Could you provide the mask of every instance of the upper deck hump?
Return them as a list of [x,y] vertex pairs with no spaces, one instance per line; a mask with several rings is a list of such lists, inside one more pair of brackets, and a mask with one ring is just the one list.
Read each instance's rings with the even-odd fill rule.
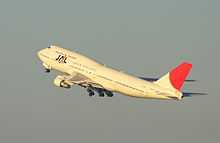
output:
[[80,60],[80,62],[82,62],[86,64],[89,64],[95,66],[101,66],[101,64],[100,64],[94,60],[85,56],[82,55],[74,51],[74,52],[57,46],[50,46],[52,50],[53,50],[59,54],[61,54],[65,55],[65,54],[69,57],[75,60]]

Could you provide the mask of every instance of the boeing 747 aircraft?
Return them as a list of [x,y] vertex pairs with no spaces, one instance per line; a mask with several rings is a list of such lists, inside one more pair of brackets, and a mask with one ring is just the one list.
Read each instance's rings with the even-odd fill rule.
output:
[[38,56],[42,62],[46,72],[50,72],[52,70],[57,70],[63,73],[63,75],[59,75],[55,78],[54,83],[57,87],[69,88],[74,85],[78,85],[87,89],[89,96],[94,96],[96,92],[99,96],[104,97],[105,95],[112,98],[114,92],[120,93],[126,95],[134,97],[155,99],[180,100],[184,97],[188,96],[194,93],[187,93],[181,92],[182,87],[185,81],[194,81],[192,80],[185,80],[190,71],[192,67],[192,63],[184,62],[169,72],[165,75],[158,79],[152,78],[137,77],[115,70],[104,65],[100,64],[93,60],[78,53],[70,51],[60,47],[52,45],[38,52]]

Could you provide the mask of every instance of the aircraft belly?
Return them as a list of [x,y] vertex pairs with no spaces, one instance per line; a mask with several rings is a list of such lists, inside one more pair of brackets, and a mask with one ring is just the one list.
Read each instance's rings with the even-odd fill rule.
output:
[[144,97],[144,94],[139,91],[134,90],[126,87],[121,86],[117,86],[116,89],[117,92],[130,96],[135,97]]
[[52,67],[57,70],[68,74],[72,74],[67,72],[71,70],[72,69],[67,66],[61,65],[62,64],[57,64],[55,63]]
[[124,87],[118,87],[117,90],[117,92],[133,97],[142,98],[157,99],[162,99],[166,100],[170,99],[170,98],[162,94],[158,94],[154,92],[148,91],[144,91],[144,93],[142,92],[131,89]]
[[114,85],[111,81],[107,81],[96,77],[97,76],[91,76],[91,80],[94,81],[94,82],[100,84],[98,85],[102,85],[103,88],[110,91],[115,92],[116,90],[115,86]]
[[171,99],[169,97],[162,95],[155,94],[151,93],[150,93],[146,95],[145,94],[145,98],[158,99]]

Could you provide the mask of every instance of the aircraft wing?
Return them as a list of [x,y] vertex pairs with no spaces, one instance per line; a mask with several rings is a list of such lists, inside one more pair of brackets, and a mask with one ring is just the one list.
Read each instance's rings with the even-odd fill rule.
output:
[[60,87],[69,88],[73,85],[78,85],[82,87],[87,88],[87,92],[89,92],[89,96],[94,96],[94,91],[98,93],[100,95],[98,96],[104,97],[105,94],[110,97],[112,97],[114,94],[106,89],[101,85],[92,81],[91,79],[79,73],[74,73],[70,75],[57,76],[57,77],[54,81],[54,83],[55,85]]
[[70,85],[75,85],[73,84],[79,85],[83,87],[87,87],[91,86],[97,88],[103,88],[102,86],[94,82],[89,78],[79,73],[74,73],[70,75],[67,75],[59,76],[63,78],[64,82]]

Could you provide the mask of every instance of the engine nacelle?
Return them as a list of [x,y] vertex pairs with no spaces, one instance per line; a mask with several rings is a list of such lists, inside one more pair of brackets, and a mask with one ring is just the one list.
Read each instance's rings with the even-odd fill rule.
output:
[[70,86],[72,85],[70,85],[65,82],[65,78],[62,76],[57,76],[54,81],[54,84],[59,87],[68,88],[72,87]]

